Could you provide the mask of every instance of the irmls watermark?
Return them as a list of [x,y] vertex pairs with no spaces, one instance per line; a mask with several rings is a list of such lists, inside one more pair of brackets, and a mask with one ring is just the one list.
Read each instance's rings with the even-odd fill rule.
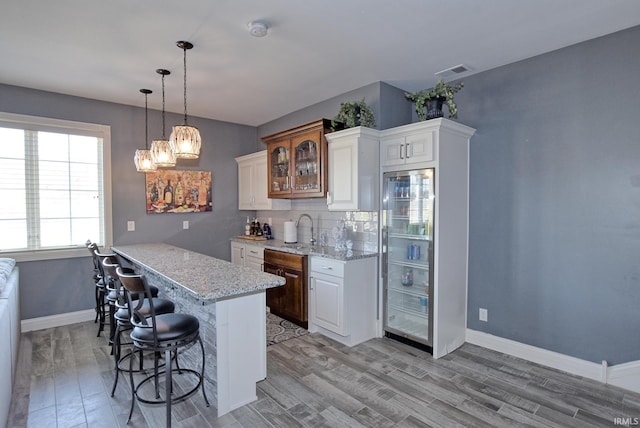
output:
[[617,417],[613,418],[613,424],[616,426],[640,426],[640,417]]

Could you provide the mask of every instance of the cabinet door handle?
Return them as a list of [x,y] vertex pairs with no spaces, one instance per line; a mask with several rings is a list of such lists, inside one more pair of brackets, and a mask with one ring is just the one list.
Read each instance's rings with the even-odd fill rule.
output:
[[244,258],[244,248],[241,248],[240,258]]
[[309,282],[309,286],[310,290],[313,290],[314,288],[314,284],[315,278],[313,277],[309,277],[310,281]]
[[258,252],[254,250],[250,250],[250,253],[254,254],[258,254]]
[[400,159],[404,159],[403,153],[404,145],[405,144],[401,144],[400,147]]
[[263,273],[264,271],[264,264],[263,262],[260,266],[260,269]]
[[407,143],[405,149],[405,156],[407,160],[408,158],[409,160],[410,156],[409,152],[411,147],[410,146],[411,143]]
[[332,270],[334,269],[330,266],[321,266],[321,269],[328,270]]

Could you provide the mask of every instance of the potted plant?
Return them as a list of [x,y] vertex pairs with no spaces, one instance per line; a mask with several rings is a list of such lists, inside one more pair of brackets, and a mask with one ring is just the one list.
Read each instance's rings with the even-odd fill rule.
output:
[[339,112],[338,112],[337,116],[332,119],[332,126],[334,129],[338,129],[339,124],[343,124],[345,128],[350,128],[358,126],[363,126],[372,128],[375,127],[375,118],[372,111],[363,98],[362,100],[358,101],[347,102],[341,103]]
[[449,111],[449,117],[457,117],[457,107],[454,101],[454,97],[455,93],[461,90],[464,85],[461,81],[452,86],[440,79],[433,88],[424,90],[414,93],[405,93],[405,97],[416,105],[416,112],[420,121],[441,117],[443,116],[442,107],[445,103]]

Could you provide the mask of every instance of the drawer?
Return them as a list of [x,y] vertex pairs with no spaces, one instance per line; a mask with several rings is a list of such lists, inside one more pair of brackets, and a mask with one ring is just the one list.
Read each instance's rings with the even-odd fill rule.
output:
[[334,276],[343,277],[344,273],[344,268],[345,262],[326,258],[322,257],[316,257],[312,256],[310,259],[311,266],[310,270],[313,272],[322,273]]
[[301,255],[268,249],[264,249],[264,261],[268,263],[282,267],[286,267],[297,270],[301,271],[305,271],[306,259],[307,255]]
[[245,244],[245,257],[250,257],[257,258],[261,260],[264,260],[264,247],[255,245],[247,244]]

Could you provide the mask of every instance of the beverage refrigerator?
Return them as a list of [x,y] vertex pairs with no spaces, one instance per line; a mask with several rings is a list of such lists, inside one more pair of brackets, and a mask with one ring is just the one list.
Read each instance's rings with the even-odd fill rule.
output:
[[384,330],[393,337],[407,339],[430,348],[433,347],[433,311],[434,271],[434,210],[436,201],[435,188],[435,168],[383,173],[382,220],[382,269],[384,310],[383,317]]

